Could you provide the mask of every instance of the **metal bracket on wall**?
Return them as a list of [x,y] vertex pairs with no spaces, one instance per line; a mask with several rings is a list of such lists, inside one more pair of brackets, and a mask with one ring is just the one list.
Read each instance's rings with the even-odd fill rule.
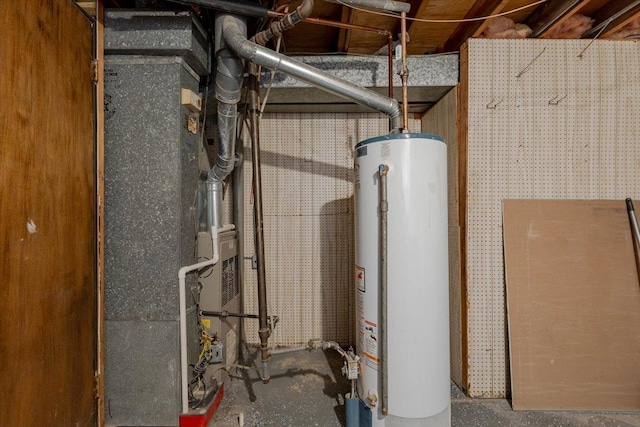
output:
[[258,266],[258,263],[257,254],[253,254],[251,258],[252,264],[252,268],[253,270],[257,270]]

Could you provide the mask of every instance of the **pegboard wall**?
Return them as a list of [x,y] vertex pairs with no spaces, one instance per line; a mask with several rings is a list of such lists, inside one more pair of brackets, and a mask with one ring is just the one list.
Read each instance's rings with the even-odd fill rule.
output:
[[[265,114],[261,119],[260,134],[263,189],[265,249],[269,313],[279,316],[280,320],[270,340],[271,345],[284,346],[304,345],[312,338],[336,341],[343,345],[353,344],[354,314],[353,287],[354,267],[353,148],[361,140],[388,133],[388,119],[380,114],[300,114]],[[251,193],[252,173],[250,142],[245,136],[245,182],[244,186],[245,208],[245,277],[244,308],[247,313],[257,313],[257,276],[250,259],[255,252],[253,229],[253,210]],[[245,334],[248,343],[259,343],[257,321],[246,320]],[[420,120],[410,120],[410,128],[416,132],[420,131]]]
[[464,382],[462,372],[463,367],[462,340],[463,331],[462,326],[462,295],[460,271],[460,236],[458,190],[458,177],[457,112],[459,92],[457,86],[451,90],[435,105],[427,111],[422,118],[422,133],[434,133],[444,138],[447,148],[447,171],[448,199],[448,239],[449,249],[448,253],[449,271],[449,304],[450,358],[451,380],[462,386]]
[[468,393],[476,397],[504,397],[508,392],[508,357],[506,345],[505,292],[502,235],[502,199],[619,199],[640,196],[640,43],[632,41],[548,40],[503,40],[471,39],[468,43],[468,108],[467,125],[467,201],[466,222],[467,261]]

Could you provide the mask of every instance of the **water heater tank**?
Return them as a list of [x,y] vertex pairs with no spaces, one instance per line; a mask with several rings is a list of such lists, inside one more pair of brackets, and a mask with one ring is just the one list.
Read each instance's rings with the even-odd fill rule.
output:
[[[450,396],[448,286],[447,149],[442,137],[426,134],[391,134],[359,142],[355,150],[356,316],[357,352],[361,359],[362,372],[358,382],[358,396],[370,411],[371,425],[375,427],[450,427]],[[387,355],[381,353],[380,279],[381,255],[380,164],[389,168],[386,177],[388,207],[387,216]],[[387,369],[386,416],[381,408],[382,364],[385,356]]]

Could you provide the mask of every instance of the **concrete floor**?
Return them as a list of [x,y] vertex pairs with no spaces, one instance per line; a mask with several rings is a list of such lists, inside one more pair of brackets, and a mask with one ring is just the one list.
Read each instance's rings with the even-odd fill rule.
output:
[[[238,418],[241,413],[246,427],[279,426],[306,427],[310,426],[331,427],[344,426],[345,421],[343,401],[344,394],[349,392],[349,385],[340,372],[342,362],[337,352],[317,350],[312,352],[301,351],[277,355],[272,358],[270,383],[265,385],[261,381],[256,370],[243,370],[233,375],[226,381],[224,399],[209,427],[239,427]],[[452,406],[452,427],[640,427],[640,412],[532,411],[513,411],[506,399],[472,399],[465,396],[453,383],[451,388]],[[247,364],[255,363],[257,351],[251,348],[247,353]]]

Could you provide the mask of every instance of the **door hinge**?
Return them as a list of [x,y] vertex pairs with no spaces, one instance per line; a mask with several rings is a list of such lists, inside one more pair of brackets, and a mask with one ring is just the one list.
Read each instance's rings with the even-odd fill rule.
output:
[[93,59],[91,62],[92,76],[92,81],[97,84],[99,75],[98,70],[99,61],[97,59]]

